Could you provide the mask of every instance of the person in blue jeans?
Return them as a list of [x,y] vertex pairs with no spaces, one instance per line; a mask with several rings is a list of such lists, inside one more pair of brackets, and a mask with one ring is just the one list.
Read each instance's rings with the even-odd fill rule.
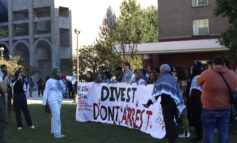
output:
[[199,76],[197,80],[197,84],[201,86],[203,90],[202,93],[201,97],[202,105],[202,111],[201,115],[203,131],[203,142],[206,143],[213,143],[214,141],[214,129],[217,128],[218,130],[218,143],[228,143],[228,133],[229,135],[228,129],[231,109],[230,96],[229,90],[227,86],[222,77],[223,76],[228,83],[232,90],[237,90],[237,74],[225,67],[224,60],[221,58],[217,58],[214,60],[214,64],[213,69],[209,69],[205,71]]

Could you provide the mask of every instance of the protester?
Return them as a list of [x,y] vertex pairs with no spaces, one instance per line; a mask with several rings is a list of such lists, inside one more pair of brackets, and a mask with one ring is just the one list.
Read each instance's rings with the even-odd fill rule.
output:
[[51,132],[54,136],[54,138],[63,138],[67,137],[65,135],[61,133],[61,123],[60,116],[61,108],[61,104],[63,97],[63,93],[67,92],[66,91],[66,87],[63,81],[63,80],[60,79],[60,75],[61,76],[59,67],[55,67],[52,72],[50,78],[47,82],[46,85],[44,92],[43,99],[43,107],[45,108],[47,102],[47,100],[50,107],[52,117],[51,120]]
[[124,72],[123,78],[122,82],[131,83],[134,81],[135,77],[135,76],[131,69],[130,68],[130,64],[127,62],[125,62],[123,66]]
[[99,67],[99,72],[97,76],[97,82],[102,82],[103,80],[103,76],[104,68],[103,67]]
[[31,129],[34,129],[35,127],[32,122],[31,118],[30,113],[27,106],[27,101],[25,93],[26,85],[27,84],[23,79],[21,70],[20,69],[15,72],[15,80],[13,80],[14,100],[13,98],[14,102],[15,109],[17,124],[17,128],[18,130],[22,130],[23,125],[22,124],[21,113],[21,109],[24,114],[25,118],[26,121],[28,126],[30,126]]
[[142,69],[141,71],[144,77],[144,79],[147,85],[149,82],[149,76],[146,69]]
[[94,80],[93,75],[91,71],[87,71],[85,82],[93,82]]
[[[0,79],[0,82],[3,81],[3,76],[8,74],[7,67],[4,63],[3,65],[1,65]],[[7,109],[8,111],[8,105],[7,107],[8,103],[7,105],[8,101],[8,92],[4,92],[6,93],[2,96],[4,103],[6,111]]]
[[135,81],[137,84],[138,85],[145,85],[146,83],[145,78],[144,80],[145,77],[143,73],[141,72],[143,71],[137,71],[135,75]]
[[[2,100],[2,96],[4,96],[4,95],[7,91],[7,84],[4,80],[0,82],[0,94],[1,92],[0,97],[0,143],[4,143],[4,134],[6,123],[5,114],[5,110],[4,101]],[[7,77],[6,73],[5,75],[2,76],[5,77],[3,76]]]
[[190,110],[191,114],[192,122],[194,126],[196,134],[196,138],[193,141],[193,143],[197,143],[202,141],[202,136],[203,138],[202,131],[202,123],[201,119],[202,105],[201,100],[202,88],[197,84],[197,80],[200,75],[202,72],[202,64],[199,62],[194,62],[192,67],[191,70],[192,77],[190,89],[189,94],[190,97],[189,98]]
[[185,107],[182,92],[178,83],[176,79],[171,74],[171,67],[167,64],[163,64],[160,68],[160,76],[155,85],[154,88],[153,92],[152,97],[144,107],[148,107],[152,104],[156,102],[159,96],[161,96],[161,103],[163,114],[165,125],[166,131],[166,135],[169,141],[169,143],[175,143],[177,135],[176,136],[176,131],[174,119],[177,112],[176,112],[177,110],[179,115],[180,115]]
[[0,78],[0,83],[3,79],[4,74],[7,74],[7,66],[3,64],[4,65],[1,65],[0,69],[1,67]]
[[123,76],[122,67],[116,67],[116,82],[122,82]]
[[23,87],[26,97],[27,96],[29,89],[29,84],[26,76],[22,76],[24,84]]
[[160,72],[159,68],[155,67],[154,67],[153,71],[158,79],[158,76],[159,78]]
[[204,143],[213,143],[214,141],[214,129],[217,128],[218,130],[218,142],[225,143],[229,142],[228,141],[228,125],[230,117],[230,111],[231,107],[230,98],[230,94],[227,86],[222,77],[223,76],[231,88],[232,90],[236,91],[237,89],[237,75],[231,70],[224,66],[224,60],[221,58],[218,58],[214,59],[214,64],[213,69],[210,69],[203,72],[197,80],[198,85],[202,86],[203,91],[202,92],[201,98],[202,104],[202,119],[203,135],[203,139]]
[[107,71],[103,73],[103,78],[102,83],[115,83],[115,82],[111,75],[109,71]]
[[41,93],[43,96],[43,87],[42,86],[43,82],[41,78],[37,81],[38,91],[38,95],[40,98]]
[[73,97],[73,86],[71,82],[72,81],[66,81],[68,93],[69,100],[70,99],[74,98]]
[[31,77],[29,80],[29,93],[30,95],[28,96],[32,97],[33,87],[34,89],[34,83]]
[[148,74],[150,74],[153,70],[154,68],[152,64],[150,65],[148,65],[147,70]]
[[154,69],[154,67],[151,63],[149,66],[148,64],[147,70],[147,74],[145,76],[145,80],[147,78],[146,82],[149,83],[150,83],[151,79],[151,73]]
[[4,83],[7,83],[7,93],[6,91],[2,97],[4,102],[5,108],[7,111],[8,109],[8,117],[10,118],[11,109],[12,107],[11,103],[12,101],[11,102],[12,96],[12,86],[11,88],[8,76],[7,66],[5,65],[1,65],[0,80],[1,82],[2,80],[6,82]]
[[[187,92],[187,82],[184,68],[180,66],[175,66],[174,69],[173,75],[176,76],[178,82],[182,91],[183,97],[185,102],[185,104],[187,100],[185,99]],[[190,136],[189,124],[187,116],[187,107],[186,105],[182,113],[181,114],[182,126],[183,124],[184,129],[184,133],[178,135],[179,138],[189,138]]]
[[156,75],[158,75],[154,69],[150,74],[150,80],[149,78],[148,84],[155,84],[158,78],[158,76]]
[[212,69],[213,67],[213,60],[209,60],[207,61],[208,69]]

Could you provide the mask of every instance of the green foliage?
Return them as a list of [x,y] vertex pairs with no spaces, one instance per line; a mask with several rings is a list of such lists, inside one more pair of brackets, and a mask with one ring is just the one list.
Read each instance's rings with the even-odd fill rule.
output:
[[[137,61],[132,63],[134,63],[139,62],[137,63],[141,63],[142,58],[139,56],[134,57],[136,53],[137,49],[137,44],[141,43],[156,42],[158,41],[158,10],[153,6],[150,7],[146,9],[142,9],[139,3],[138,5],[136,0],[129,0],[127,1],[123,1],[120,7],[121,14],[118,18],[115,25],[115,29],[113,33],[114,44],[120,45],[120,50],[117,50],[118,53],[122,55],[125,61],[130,61],[135,60]],[[129,60],[127,54],[131,57]]]
[[7,37],[8,36],[7,32],[8,34],[8,30],[6,29],[0,28],[0,39],[3,38]]
[[[102,66],[103,67],[107,70],[111,71],[113,75],[114,75],[116,67],[121,65],[121,61],[122,61],[120,56],[113,53],[112,50],[112,41],[113,41],[111,37],[112,31],[114,30],[114,26],[116,18],[115,14],[114,13],[111,8],[110,6],[107,10],[107,11],[106,15],[100,27],[100,31],[97,39],[95,44],[84,46],[79,50],[80,57],[79,58],[79,67],[80,75],[81,79],[86,77],[82,76],[88,70],[90,70],[94,75],[95,76],[96,75],[98,71],[98,67]],[[76,60],[74,60],[74,65],[76,65]]]
[[38,68],[31,66],[28,64],[22,61],[23,60],[19,57],[14,57],[10,56],[9,59],[10,60],[3,59],[3,61],[1,61],[1,64],[3,64],[7,65],[8,73],[8,74],[10,77],[14,77],[15,71],[18,69],[22,69],[23,74],[29,76],[31,76],[35,74],[39,71]]
[[15,72],[16,70],[21,68],[22,70],[23,68],[23,67],[20,63],[19,65],[20,57],[11,57],[10,55],[9,60],[2,59],[4,60],[2,61],[1,62],[1,63],[7,65],[8,70],[8,74],[10,77],[14,77]]
[[[99,68],[98,67],[102,66],[107,70],[111,71],[112,75],[116,74],[115,73],[116,66],[122,66],[122,62],[129,61],[133,70],[137,70],[142,68],[142,56],[135,55],[137,44],[139,43],[154,42],[158,41],[158,9],[152,6],[146,9],[141,8],[140,4],[137,4],[136,0],[122,1],[120,8],[121,14],[117,19],[110,6],[108,9],[106,15],[100,27],[100,31],[97,39],[95,43],[91,45],[84,46],[79,50],[80,56],[79,60],[80,62],[80,69],[79,67],[80,74],[80,78],[88,70],[92,71],[95,76]],[[116,44],[122,46],[122,52],[114,52],[112,46]],[[128,43],[130,55],[125,55],[125,47]],[[74,74],[77,68],[74,65]],[[76,65],[76,59],[72,62]]]
[[87,46],[83,46],[83,47],[79,49],[79,68],[80,74],[83,73],[84,73],[88,70],[91,70],[94,75],[97,71],[99,64],[99,60],[100,60],[96,50],[95,45],[89,45]]
[[220,39],[219,39],[221,44],[228,48],[229,48],[229,50],[225,52],[228,59],[230,59],[232,62],[237,63],[237,26],[237,1],[235,0],[216,0],[217,4],[217,8],[215,9],[215,13],[218,17],[219,16],[227,17],[229,21],[230,25],[229,29],[221,35]]

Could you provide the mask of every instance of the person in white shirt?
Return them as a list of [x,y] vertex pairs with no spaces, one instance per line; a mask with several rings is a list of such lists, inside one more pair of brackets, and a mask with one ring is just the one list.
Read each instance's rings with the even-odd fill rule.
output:
[[124,72],[122,80],[122,82],[130,83],[134,82],[135,78],[135,75],[130,68],[130,64],[126,62],[123,64],[123,66]]
[[51,120],[51,133],[54,134],[54,138],[62,138],[66,137],[65,135],[61,133],[61,124],[60,115],[61,105],[63,97],[63,93],[67,92],[66,91],[66,86],[63,81],[60,77],[61,76],[60,69],[59,67],[55,67],[52,72],[50,78],[46,83],[46,84],[43,96],[43,106],[45,109],[46,103],[47,101],[50,107],[52,117]]

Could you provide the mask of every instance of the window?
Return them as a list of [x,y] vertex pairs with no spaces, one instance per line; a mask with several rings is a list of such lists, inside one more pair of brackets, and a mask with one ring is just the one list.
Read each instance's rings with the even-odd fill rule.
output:
[[13,30],[14,34],[12,35],[17,36],[25,36],[29,35],[29,27],[28,23],[24,24],[17,24],[13,25]]
[[13,20],[17,21],[20,20],[28,20],[28,11],[26,10],[22,10],[24,11],[17,11],[13,12]]
[[192,5],[193,7],[204,6],[208,5],[208,0],[192,0]]
[[34,9],[34,18],[41,18],[46,17],[50,17],[50,7],[45,7],[41,8],[38,8]]
[[40,22],[35,22],[34,25],[34,33],[37,34],[47,34],[51,32],[51,25],[50,21],[38,21]]
[[59,7],[59,16],[64,17],[69,17],[69,9],[64,7]]
[[69,47],[70,45],[70,31],[67,29],[60,29],[60,46],[63,47]]
[[194,36],[201,35],[208,35],[209,33],[209,20],[207,19],[202,19],[200,20],[193,20],[193,34]]

